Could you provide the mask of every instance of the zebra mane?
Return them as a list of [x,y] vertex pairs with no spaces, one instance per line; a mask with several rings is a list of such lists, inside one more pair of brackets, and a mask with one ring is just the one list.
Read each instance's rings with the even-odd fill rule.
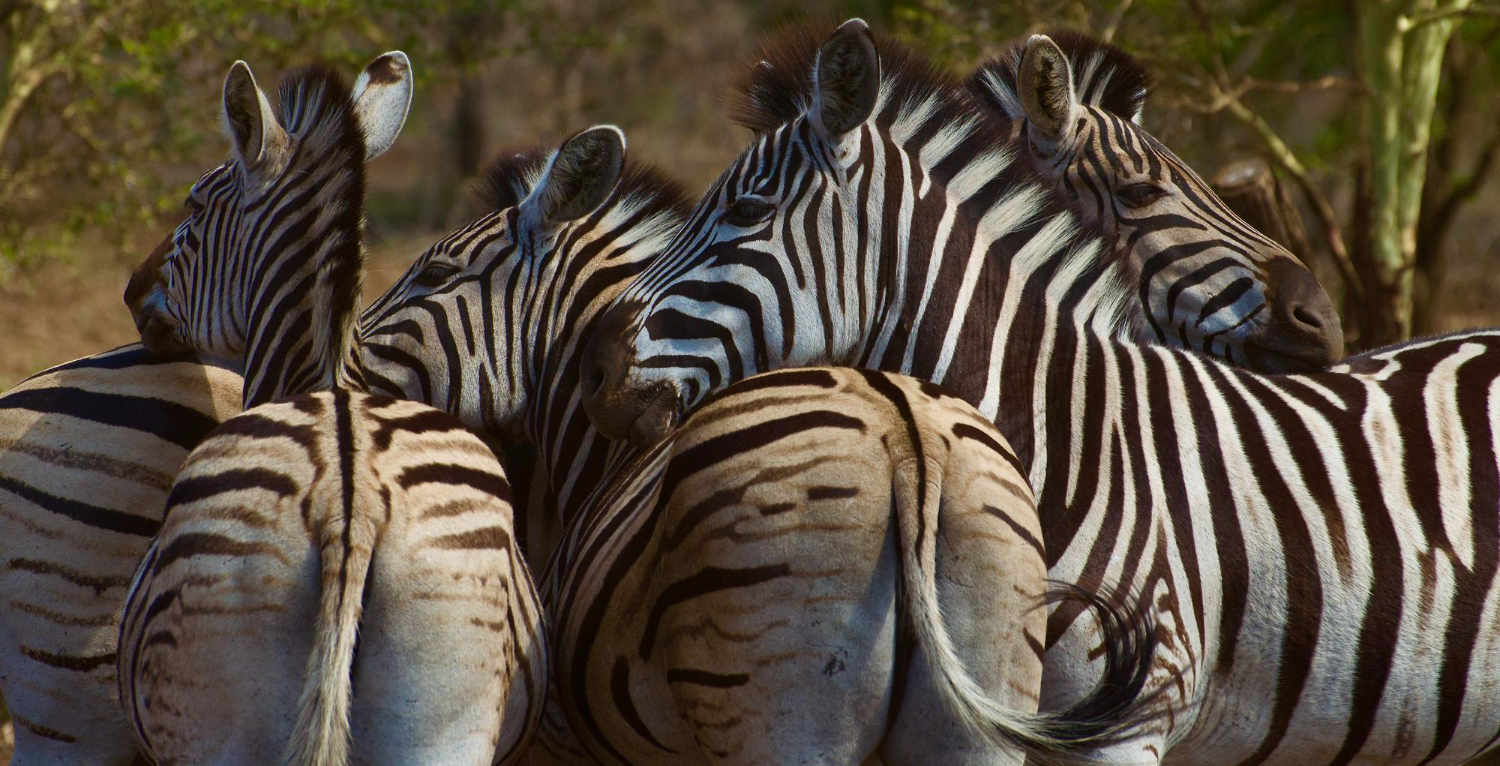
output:
[[[1071,30],[1060,30],[1047,33],[1068,58],[1079,101],[1138,123],[1142,113],[1152,78],[1149,72],[1132,56],[1123,50],[1084,33]],[[1016,91],[1018,69],[1026,40],[1018,40],[1008,45],[998,56],[982,63],[968,79],[968,87],[980,101],[997,108],[1012,120],[1025,119]]]
[[[295,68],[284,75],[278,86],[279,118],[283,129],[302,145],[288,171],[296,172],[298,166],[322,170],[318,226],[326,233],[307,262],[316,267],[311,331],[314,348],[329,349],[334,358],[349,359],[357,339],[355,325],[359,311],[364,271],[363,231],[366,183],[366,140],[356,112],[351,85],[331,67],[316,63]],[[251,324],[269,321],[257,311]],[[277,270],[278,275],[286,274],[284,267]],[[355,370],[355,365],[345,365],[346,370]],[[285,266],[299,268],[299,263]]]
[[333,68],[320,63],[313,63],[295,68],[285,74],[278,85],[280,120],[284,129],[293,136],[306,137],[316,135],[358,149],[362,157],[364,150],[364,137],[355,112],[352,89],[347,80]]
[[[732,80],[730,94],[726,99],[731,117],[737,123],[757,133],[769,132],[800,117],[811,103],[814,87],[811,76],[818,52],[837,26],[833,22],[813,21],[786,26],[762,42],[759,57],[742,67]],[[886,114],[885,106],[895,104],[901,107],[931,106],[932,96],[940,97],[938,107],[951,109],[962,115],[973,113],[962,98],[958,79],[925,56],[902,45],[887,35],[875,35],[875,45],[880,66],[881,100],[876,112]]]
[[[484,209],[498,211],[516,206],[527,197],[539,181],[556,144],[503,151],[486,167],[475,187],[475,193]],[[627,155],[621,178],[614,192],[601,208],[612,208],[624,201],[636,212],[649,216],[665,212],[683,220],[690,212],[693,204],[682,185],[652,165],[631,161]]]

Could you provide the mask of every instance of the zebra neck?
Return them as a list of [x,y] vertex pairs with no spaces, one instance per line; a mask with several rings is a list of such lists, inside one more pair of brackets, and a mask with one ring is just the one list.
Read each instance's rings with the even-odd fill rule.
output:
[[[277,264],[310,263],[302,269],[267,269],[248,313],[250,317],[244,375],[243,402],[245,409],[284,397],[336,389],[364,390],[358,354],[359,295],[362,281],[363,253],[357,229],[353,235],[327,231],[304,240],[305,246],[288,248],[292,254],[278,259]],[[298,257],[319,242],[324,243],[309,257]]]
[[1065,406],[1077,383],[1069,364],[1085,345],[1110,344],[1127,333],[1134,319],[1116,260],[1102,254],[1107,243],[1096,237],[1079,235],[1069,227],[1049,234],[1050,223],[1017,253],[995,257],[967,271],[974,283],[960,289],[944,288],[942,293],[968,295],[967,300],[924,302],[908,300],[897,323],[909,331],[885,348],[883,356],[861,359],[860,365],[934,381],[976,407],[996,423],[1026,466],[1032,465],[1035,450],[1043,449],[1033,431],[1039,412]]

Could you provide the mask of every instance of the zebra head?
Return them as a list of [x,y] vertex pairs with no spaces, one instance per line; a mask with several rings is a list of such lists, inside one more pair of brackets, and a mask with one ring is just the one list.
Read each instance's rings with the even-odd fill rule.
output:
[[1146,70],[1124,51],[1082,34],[1064,31],[1053,36],[1035,35],[981,66],[968,80],[969,89],[983,105],[1012,123],[1042,168],[1077,206],[1088,223],[1122,240],[1146,310],[1148,340],[1192,348],[1265,372],[1300,371],[1324,367],[1342,356],[1342,330],[1333,302],[1314,277],[1291,253],[1238,218],[1197,174],[1139,124],[1150,78]]
[[487,171],[481,193],[490,212],[434,244],[391,289],[363,313],[361,357],[367,380],[373,390],[422,401],[452,412],[472,428],[526,431],[528,413],[543,419],[567,407],[576,410],[577,351],[596,317],[682,224],[686,203],[680,188],[653,170],[625,164],[625,138],[614,126],[599,126],[572,136],[553,152],[535,150],[502,155]]
[[382,55],[365,68],[352,88],[334,72],[317,65],[290,72],[279,85],[280,120],[244,61],[232,65],[223,86],[223,119],[233,147],[232,159],[202,175],[185,201],[186,217],[132,276],[124,295],[144,344],[152,352],[168,354],[190,350],[245,362],[247,402],[274,396],[272,389],[298,386],[276,375],[319,376],[326,371],[297,366],[299,362],[344,360],[348,351],[362,275],[362,233],[366,162],[388,150],[404,125],[412,93],[412,73],[407,55],[398,51]]
[[[928,300],[909,291],[926,271],[933,239],[947,235],[961,195],[1016,188],[1014,215],[997,225],[1028,225],[1047,206],[1043,186],[1024,177],[1005,145],[1005,136],[973,106],[959,85],[926,60],[873,35],[864,21],[854,18],[832,32],[795,28],[765,46],[762,60],[741,73],[737,119],[756,133],[753,143],[715,182],[668,247],[624,292],[604,316],[585,349],[582,370],[585,408],[596,426],[608,436],[649,444],[709,392],[763,370],[813,364],[854,364],[891,351],[893,339],[878,329],[906,300]],[[1070,228],[1066,213],[1050,231]],[[941,179],[919,177],[932,168]]]

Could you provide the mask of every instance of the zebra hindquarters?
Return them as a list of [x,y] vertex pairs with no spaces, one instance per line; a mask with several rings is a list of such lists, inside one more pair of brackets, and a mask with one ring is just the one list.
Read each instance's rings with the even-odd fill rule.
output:
[[189,451],[217,422],[239,411],[241,381],[233,372],[193,361],[155,359],[137,344],[71,362],[33,376],[0,395],[0,594],[0,691],[15,722],[16,747],[11,764],[81,763],[124,766],[136,758],[136,744],[120,712],[115,665],[119,617],[133,573],[156,531],[171,482]]
[[[463,430],[425,430],[414,426],[417,414],[439,423],[436,412],[416,403],[387,400],[374,411],[380,419],[413,424],[393,431],[389,448],[372,459],[373,485],[387,488],[385,527],[372,563],[354,678],[353,762],[399,764],[481,764],[518,762],[540,720],[546,687],[546,668],[539,598],[514,536],[514,513],[505,474],[489,449],[475,436]],[[444,415],[440,422],[458,425]]]
[[[894,459],[913,444],[919,449],[905,461],[925,460],[924,472],[896,471],[897,493],[900,481],[925,480],[925,486],[909,488],[915,502],[897,504],[898,511],[919,535],[900,544],[913,546],[919,576],[908,581],[935,581],[938,613],[927,617],[942,626],[955,653],[950,659],[938,655],[939,646],[921,645],[910,667],[905,695],[881,752],[886,766],[931,764],[1022,764],[1027,753],[999,736],[991,722],[967,709],[975,700],[957,699],[949,685],[954,669],[939,675],[936,665],[946,663],[975,680],[984,705],[996,707],[1015,719],[1038,712],[1041,690],[1047,610],[1039,608],[1048,586],[1045,554],[1035,502],[1014,453],[992,424],[961,400],[924,393],[916,380],[887,375],[912,408],[915,441],[891,441]],[[903,593],[908,611],[919,609],[912,588]]]
[[[984,504],[1006,508],[1013,495],[986,477],[1013,469],[997,458],[953,460],[942,445],[949,422],[918,423],[937,411],[903,412],[855,371],[819,370],[770,374],[728,390],[693,416],[675,435],[651,543],[624,580],[598,635],[619,644],[588,654],[590,676],[617,680],[611,688],[596,681],[595,700],[608,701],[607,688],[626,689],[640,725],[676,756],[657,748],[651,763],[775,763],[862,764],[879,758],[887,764],[1020,764],[1024,754],[968,727],[924,668],[926,648],[916,642],[904,587],[898,468],[916,460],[931,470],[917,487],[943,494],[940,517],[926,519],[929,534],[938,534],[940,613],[964,670],[993,702],[1022,714],[1036,711],[1042,664],[1027,637],[1040,635],[1044,616],[1032,609],[1045,584],[1045,562]],[[1018,513],[1016,522],[1035,535],[1038,523]],[[965,460],[973,464],[951,477],[938,474]],[[627,751],[639,761],[652,750]]]
[[[291,736],[309,647],[313,644],[321,581],[320,550],[303,525],[302,501],[316,477],[329,469],[316,442],[318,435],[304,424],[281,424],[261,408],[229,420],[189,456],[169,496],[166,518],[132,583],[120,629],[119,668],[121,705],[143,751],[156,763],[258,763],[277,758]],[[259,439],[245,433],[254,427],[264,432]]]
[[508,485],[494,455],[455,419],[417,403],[335,392],[301,397],[256,408],[225,423],[191,454],[172,491],[166,521],[131,589],[121,633],[121,696],[142,748],[158,763],[406,764],[415,763],[492,764],[501,745],[519,750],[535,722],[529,697],[541,695],[536,595],[514,546]]

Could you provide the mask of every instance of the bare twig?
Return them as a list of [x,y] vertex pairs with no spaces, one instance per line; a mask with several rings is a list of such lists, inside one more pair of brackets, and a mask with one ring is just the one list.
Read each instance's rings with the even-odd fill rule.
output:
[[1361,90],[1360,84],[1353,79],[1337,75],[1329,75],[1314,80],[1304,81],[1268,81],[1249,77],[1243,78],[1244,92],[1259,90],[1292,94],[1310,91],[1323,90]]

